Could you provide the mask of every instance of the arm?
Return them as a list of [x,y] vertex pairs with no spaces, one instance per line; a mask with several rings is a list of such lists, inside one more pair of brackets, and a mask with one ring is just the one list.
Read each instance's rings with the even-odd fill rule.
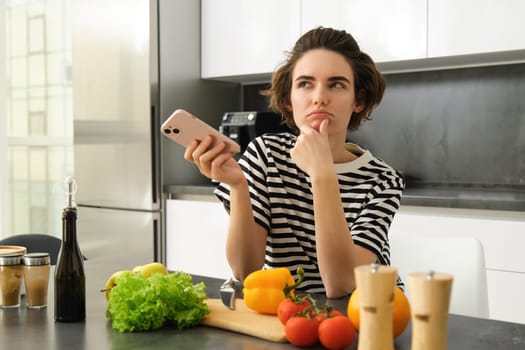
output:
[[265,229],[254,221],[251,202],[249,196],[249,188],[245,178],[245,181],[238,185],[230,187],[230,221],[226,247],[226,254],[229,264],[232,269],[234,275],[238,280],[243,281],[248,274],[256,270],[261,269],[264,263],[265,256],[266,238],[267,234]]
[[346,220],[340,198],[339,188],[335,171],[329,172],[312,179],[312,185],[317,253],[319,268],[328,298],[336,298],[350,293],[355,287],[354,267],[361,265],[373,263],[378,258],[371,251],[355,244]]
[[239,165],[231,153],[223,152],[226,146],[222,143],[210,149],[213,140],[209,136],[200,143],[195,141],[187,148],[184,156],[186,160],[195,164],[204,176],[230,185],[230,205],[229,212],[230,216],[228,233],[226,245],[226,255],[234,276],[241,281],[251,272],[261,268],[264,264],[266,241],[266,232],[263,227],[255,223],[249,193],[248,183]]
[[354,267],[374,262],[377,258],[373,252],[357,245],[354,242],[345,216],[330,146],[327,130],[328,122],[324,121],[321,125],[319,132],[314,129],[306,127],[302,129],[292,153],[292,157],[299,167],[310,176],[312,185],[314,217],[315,225],[317,257],[319,269],[325,288],[327,297],[332,298],[339,297],[349,293],[355,288]]

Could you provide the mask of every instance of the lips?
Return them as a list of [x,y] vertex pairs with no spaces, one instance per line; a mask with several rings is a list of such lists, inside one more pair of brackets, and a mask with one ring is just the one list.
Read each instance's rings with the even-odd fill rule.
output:
[[316,129],[318,131],[320,130],[320,126],[323,121],[326,120],[330,121],[333,117],[334,116],[330,113],[324,110],[315,110],[307,115],[306,119],[310,121],[309,122],[312,128]]
[[325,119],[333,117],[333,115],[327,111],[325,110],[317,110],[310,112],[307,116],[307,118],[314,119]]

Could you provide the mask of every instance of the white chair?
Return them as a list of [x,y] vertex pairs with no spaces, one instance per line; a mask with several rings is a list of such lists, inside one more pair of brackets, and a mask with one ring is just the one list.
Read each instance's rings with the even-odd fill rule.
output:
[[405,289],[410,300],[408,288],[408,272],[423,272],[431,270],[438,272],[445,272],[453,275],[453,281],[449,313],[484,318],[489,318],[488,298],[484,251],[483,247],[480,241],[472,237],[430,236],[422,234],[408,234],[396,232],[391,234],[390,238],[391,248],[391,265],[397,268],[400,276],[405,283]]

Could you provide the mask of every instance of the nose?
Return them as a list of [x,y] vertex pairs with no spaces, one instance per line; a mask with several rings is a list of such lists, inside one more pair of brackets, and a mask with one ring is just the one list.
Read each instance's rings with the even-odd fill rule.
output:
[[326,88],[321,85],[319,85],[314,89],[312,98],[313,100],[314,105],[319,106],[323,106],[328,104],[329,98],[328,92]]

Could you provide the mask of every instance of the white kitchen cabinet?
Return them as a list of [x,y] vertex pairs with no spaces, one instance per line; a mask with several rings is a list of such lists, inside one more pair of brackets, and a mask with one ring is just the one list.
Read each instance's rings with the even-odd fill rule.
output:
[[376,62],[385,62],[425,58],[427,41],[426,34],[426,16],[427,6],[426,1],[416,0],[329,0],[322,1],[314,0],[302,0],[302,20],[301,27],[303,33],[312,28],[319,26],[332,27],[345,30],[352,34],[364,52],[368,53]]
[[414,0],[289,0],[285,1],[273,0],[201,0],[201,78],[250,83],[269,82],[271,73],[285,58],[284,52],[290,49],[301,34],[317,26],[328,26],[347,30],[355,37],[363,51],[368,53],[379,65],[382,72],[389,73],[517,63],[525,62],[525,22],[521,18],[525,10],[525,1],[519,0]]
[[501,271],[487,270],[487,283],[489,286],[489,300],[490,318],[493,319],[525,324],[525,314],[524,316],[525,306],[523,300],[523,293],[525,290],[525,273]]
[[225,279],[231,276],[231,272],[225,256],[225,248],[229,217],[222,204],[215,198],[210,196],[205,199],[191,200],[174,199],[166,201],[166,246],[167,268],[171,271],[182,271],[193,274]]
[[300,0],[252,0],[248,1],[240,0],[202,0],[201,9],[201,77],[206,78],[215,78],[248,75],[254,75],[272,72],[285,58],[284,52],[290,50],[300,34]]
[[[460,236],[474,237],[480,240],[484,247],[487,277],[490,318],[520,323],[525,323],[525,314],[515,310],[525,310],[525,302],[519,293],[525,290],[525,261],[523,257],[523,246],[525,246],[525,212],[513,212],[481,210],[454,209],[431,207],[420,207],[402,206],[392,223],[390,234],[394,235],[398,232],[413,234]],[[422,249],[420,246],[413,249]]]
[[[401,206],[391,226],[390,234],[394,236],[398,232],[413,234],[464,236],[476,237],[484,246],[487,276],[489,307],[489,318],[518,323],[525,323],[525,313],[516,310],[525,310],[525,300],[521,297],[525,287],[525,261],[522,257],[525,244],[525,212],[514,212],[427,207]],[[230,277],[231,272],[225,257],[225,246],[228,224],[228,215],[219,201],[214,196],[206,196],[205,199],[188,200],[184,199],[167,200],[166,211],[167,231],[167,265],[170,270],[181,270],[191,273],[222,278]],[[413,249],[422,249],[420,246]]]
[[499,1],[487,0],[428,0],[428,25],[429,57],[438,57],[525,49],[525,22],[522,17],[525,12],[525,1],[519,0],[503,0]]
[[330,0],[326,1],[306,0],[253,0],[249,1],[237,0],[203,0],[201,11],[201,74],[202,78],[249,82],[261,76],[263,81],[268,81],[271,73],[286,58],[284,52],[290,50],[298,38],[308,30],[320,25],[343,29],[352,33],[364,51],[371,55],[376,62],[417,59],[426,57],[426,1],[414,0],[395,0],[386,2],[381,0]]

